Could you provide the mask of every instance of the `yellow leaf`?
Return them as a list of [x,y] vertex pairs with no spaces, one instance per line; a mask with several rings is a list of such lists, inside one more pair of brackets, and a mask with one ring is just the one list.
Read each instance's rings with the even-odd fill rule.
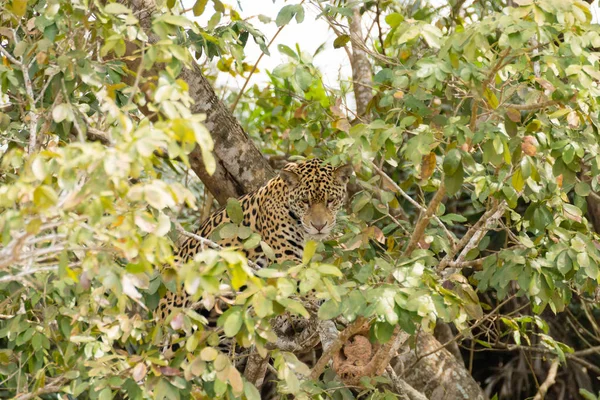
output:
[[205,9],[207,2],[207,0],[197,0],[193,8],[193,12],[195,17],[202,15]]
[[423,156],[421,164],[421,180],[428,180],[431,176],[435,170],[436,164],[436,156],[434,152],[430,152],[428,155]]
[[13,0],[12,5],[12,10],[13,14],[19,18],[23,17],[25,15],[27,7],[27,0]]
[[317,242],[310,240],[305,244],[303,256],[302,261],[304,264],[308,264],[314,255],[316,251],[317,246]]

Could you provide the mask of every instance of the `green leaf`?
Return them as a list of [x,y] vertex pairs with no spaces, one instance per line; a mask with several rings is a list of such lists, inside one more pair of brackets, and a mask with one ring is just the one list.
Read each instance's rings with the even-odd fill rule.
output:
[[261,399],[260,394],[256,387],[248,381],[244,381],[244,393],[247,399],[248,400],[259,400]]
[[265,242],[261,240],[260,243],[261,248],[267,258],[272,261],[276,261],[276,258],[274,250]]
[[371,195],[367,192],[363,191],[355,197],[352,203],[352,211],[353,213],[357,213],[361,210],[368,204],[372,201]]
[[448,195],[451,196],[459,192],[462,187],[463,182],[464,178],[464,171],[462,165],[463,164],[459,164],[458,170],[452,175],[444,175],[444,181]]
[[253,249],[259,245],[261,240],[261,236],[260,235],[256,233],[252,233],[248,239],[244,241],[244,243],[243,247],[246,249]]
[[433,48],[439,49],[441,46],[441,38],[443,37],[443,33],[436,26],[429,24],[424,24],[422,27],[421,35],[429,46]]
[[296,60],[300,59],[299,58],[297,54],[288,46],[283,44],[279,44],[278,46],[278,50],[282,53]]
[[239,224],[243,221],[243,217],[244,217],[242,208],[239,201],[233,198],[227,199],[226,210],[227,214],[231,221],[235,224]]
[[106,387],[100,392],[98,396],[98,400],[111,400],[112,398],[112,392],[110,388],[108,387]]
[[237,236],[238,228],[239,227],[235,224],[231,223],[224,223],[220,228],[218,232],[220,238],[223,239],[227,239],[232,238]]
[[445,215],[439,218],[444,222],[450,224],[454,224],[452,223],[457,222],[462,223],[467,221],[467,219],[463,216],[457,214],[451,213]]
[[231,312],[229,312],[225,319],[223,327],[224,328],[224,332],[228,337],[232,337],[236,335],[242,327],[243,323],[242,311],[240,307],[231,308]]
[[[59,123],[65,120],[70,122],[73,121],[73,113],[69,104],[64,103],[56,105],[52,111],[52,115],[55,122]],[[113,4],[118,4],[116,3],[110,3]]]
[[208,0],[197,0],[193,7],[193,15],[197,17],[203,14],[205,10]]
[[572,261],[568,254],[568,250],[567,252],[566,250],[559,254],[559,255],[556,260],[557,269],[564,275],[565,275],[572,270],[573,266],[573,265]]
[[18,18],[22,18],[25,14],[27,9],[27,5],[28,1],[26,0],[13,0],[12,3],[12,13]]
[[513,209],[517,206],[518,196],[518,195],[515,189],[511,186],[503,186],[502,191],[507,201],[509,207]]
[[285,63],[287,64],[282,64],[277,66],[273,71],[273,75],[282,78],[288,78],[292,76],[293,75],[296,68],[294,64],[290,63]]
[[131,10],[122,4],[118,3],[114,2],[116,3],[108,3],[104,9],[106,13],[111,14],[127,14],[131,13]]
[[219,351],[212,347],[204,347],[200,353],[200,359],[204,361],[214,361],[217,357],[219,353]]
[[397,13],[391,13],[387,15],[386,14],[385,21],[391,28],[396,28],[400,23],[404,21],[404,17],[401,14]]
[[310,73],[306,68],[301,66],[301,67],[296,68],[295,79],[298,84],[298,85],[302,91],[307,91],[311,85],[313,78],[313,77]]
[[577,195],[584,197],[588,196],[591,192],[591,189],[589,184],[585,182],[578,182],[575,186],[575,191]]
[[495,109],[499,106],[499,102],[495,94],[488,88],[486,88],[483,94],[484,97],[489,105],[494,109]]
[[462,160],[462,156],[460,150],[454,148],[449,151],[444,158],[443,163],[443,170],[446,175],[454,175],[457,171],[460,165]]
[[319,319],[324,320],[330,320],[338,316],[342,311],[341,307],[341,303],[337,302],[333,299],[329,299],[322,304],[318,311],[318,315]]
[[343,47],[350,41],[350,36],[346,34],[344,34],[339,36],[334,40],[333,45],[333,47],[336,49]]
[[339,270],[339,268],[333,265],[325,264],[319,264],[316,269],[319,273],[323,275],[330,275],[339,277],[343,277],[343,273]]
[[40,208],[45,209],[50,207],[54,205],[58,202],[58,196],[52,187],[44,185],[38,187],[34,190],[33,197],[33,201],[36,206]]
[[297,4],[295,5],[287,5],[282,8],[279,12],[276,18],[276,26],[280,27],[289,23],[295,15],[297,23],[301,23],[304,18],[304,10],[301,4]]
[[293,313],[300,315],[305,318],[310,318],[310,314],[300,302],[290,299],[286,299],[285,304],[286,309]]

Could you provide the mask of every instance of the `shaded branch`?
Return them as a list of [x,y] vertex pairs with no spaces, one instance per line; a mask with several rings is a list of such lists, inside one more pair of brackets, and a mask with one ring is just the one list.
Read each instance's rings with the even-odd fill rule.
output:
[[505,102],[504,107],[508,108],[512,108],[517,110],[520,111],[530,111],[537,110],[548,107],[553,106],[558,104],[558,102],[553,100],[538,103],[521,105],[519,104],[514,104],[506,103]]
[[418,221],[414,229],[414,231],[408,244],[404,252],[404,255],[410,255],[415,248],[416,248],[418,243],[421,239],[427,226],[428,226],[430,220],[434,214],[445,195],[446,191],[444,184],[442,179],[439,189],[431,200],[430,203],[425,212]]
[[458,251],[462,250],[471,240],[476,233],[482,229],[484,225],[489,223],[492,216],[496,214],[499,210],[503,211],[505,206],[506,206],[506,202],[504,200],[485,212],[480,218],[475,225],[472,226],[467,232],[460,240],[457,244],[441,261],[437,268],[437,271],[440,272],[446,268],[450,263]]
[[554,385],[558,369],[559,364],[559,360],[555,359],[552,363],[547,376],[543,383],[539,387],[538,391],[532,400],[543,400],[549,389],[553,385]]
[[363,330],[368,323],[369,323],[367,319],[363,317],[359,317],[341,332],[339,334],[337,338],[323,353],[313,368],[310,375],[310,379],[318,379],[323,372],[326,366],[333,355],[340,351],[343,345],[355,334]]

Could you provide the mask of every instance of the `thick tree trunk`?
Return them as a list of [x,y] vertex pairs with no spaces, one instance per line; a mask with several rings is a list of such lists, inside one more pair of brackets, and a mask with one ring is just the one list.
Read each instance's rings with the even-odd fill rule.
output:
[[373,97],[372,90],[372,68],[366,53],[358,44],[365,43],[362,32],[362,21],[359,7],[353,8],[353,17],[350,22],[349,30],[352,38],[352,57],[351,61],[353,85],[356,103],[358,117],[367,117],[368,110],[368,106]]
[[446,349],[441,349],[421,359],[419,355],[427,354],[441,346],[439,342],[430,334],[418,334],[416,348],[398,356],[391,363],[397,375],[402,377],[412,387],[422,393],[429,399],[435,400],[450,399],[484,400],[486,397],[480,387],[475,381],[464,366]]
[[268,163],[242,128],[240,124],[215,94],[214,90],[197,65],[194,63],[193,68],[183,70],[180,77],[188,83],[189,91],[195,102],[192,109],[195,113],[203,113],[207,115],[205,125],[211,133],[214,143],[214,154],[217,164],[217,169],[212,176],[206,172],[200,150],[197,146],[189,157],[192,168],[221,205],[230,197],[237,197],[258,188],[275,175]]
[[[205,124],[210,132],[214,142],[214,155],[216,162],[216,169],[213,175],[209,175],[205,168],[200,149],[196,147],[189,157],[192,169],[221,205],[230,197],[238,197],[260,187],[269,179],[274,176],[273,170],[230,111],[220,100],[197,64],[193,61],[193,67],[184,69],[180,76],[188,85],[190,95],[195,103],[192,108],[193,112],[207,114]],[[152,15],[156,9],[156,4],[154,0],[121,0],[134,11],[151,42],[157,41],[150,29]],[[126,61],[130,70],[137,71],[140,60]],[[158,65],[152,71],[148,71],[144,74],[148,76],[158,75]],[[136,48],[128,42],[128,55],[132,55]]]

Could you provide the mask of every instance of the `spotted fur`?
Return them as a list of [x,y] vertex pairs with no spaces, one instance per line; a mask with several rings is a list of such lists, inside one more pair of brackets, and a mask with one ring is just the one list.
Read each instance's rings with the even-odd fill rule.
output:
[[[336,223],[336,214],[343,204],[346,194],[346,187],[352,168],[348,165],[336,168],[316,158],[299,164],[289,164],[274,178],[258,190],[239,198],[243,214],[243,224],[260,235],[262,240],[274,250],[276,261],[300,259],[303,251],[305,239],[309,237],[321,239],[327,236]],[[222,224],[231,221],[223,207],[207,219],[198,230],[197,234],[203,237],[208,237]],[[191,258],[200,250],[200,242],[189,237],[182,245],[178,253],[183,263]],[[247,257],[263,266],[267,263],[260,245],[253,249],[243,250]],[[242,249],[243,242],[236,237],[218,241],[223,247],[238,247]]]
[[[273,178],[263,187],[238,199],[243,212],[242,224],[260,235],[262,240],[273,249],[277,263],[289,260],[300,260],[303,252],[305,240],[309,238],[321,239],[329,235],[336,222],[336,215],[345,201],[347,183],[353,171],[351,165],[345,165],[336,168],[317,159],[312,159],[301,163],[286,165],[277,177]],[[243,249],[243,241],[235,237],[218,241],[221,246],[240,248],[248,258],[263,267],[267,264],[267,259],[260,245],[253,249]],[[210,216],[195,233],[207,239],[220,225],[230,221],[225,206]],[[158,320],[164,320],[168,314],[170,306],[189,306],[190,300],[170,293],[159,304],[154,316]],[[177,256],[183,262],[190,260],[201,250],[201,242],[192,238],[187,238],[180,247]]]

